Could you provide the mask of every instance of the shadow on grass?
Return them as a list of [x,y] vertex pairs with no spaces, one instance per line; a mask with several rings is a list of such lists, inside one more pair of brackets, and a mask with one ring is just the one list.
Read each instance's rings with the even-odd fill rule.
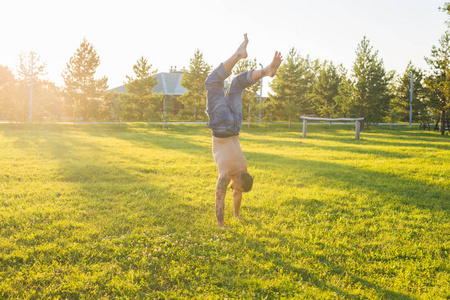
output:
[[[413,155],[402,153],[395,152],[387,150],[377,149],[369,149],[363,146],[368,144],[360,141],[347,142],[349,140],[339,140],[339,139],[334,142],[339,142],[339,145],[335,146],[320,145],[314,144],[310,144],[306,143],[301,140],[297,141],[283,141],[278,143],[283,147],[290,147],[293,149],[310,148],[327,150],[335,152],[360,154],[376,156],[381,157],[392,157],[400,159],[409,158],[413,157]],[[264,147],[271,145],[275,145],[273,140],[269,140],[257,138],[253,139],[242,139],[243,144],[247,143],[258,144]],[[347,147],[350,145],[352,147]]]
[[[354,295],[350,294],[338,287],[325,281],[304,268],[294,266],[288,261],[274,255],[273,251],[268,251],[266,245],[254,239],[250,239],[246,236],[232,230],[231,233],[239,242],[243,248],[248,248],[258,253],[260,253],[265,262],[269,261],[278,268],[286,270],[290,273],[295,275],[297,280],[311,283],[321,290],[332,292],[347,299],[360,299],[360,295]],[[251,225],[267,233],[273,238],[279,239],[279,245],[289,245],[290,249],[296,250],[294,252],[302,256],[311,258],[321,264],[331,268],[333,275],[341,276],[345,275],[350,277],[353,283],[361,284],[367,290],[375,290],[378,296],[384,299],[404,299],[409,300],[415,299],[405,294],[389,290],[379,285],[373,283],[353,274],[349,271],[320,255],[313,254],[300,248],[294,243],[292,243],[292,239],[286,237],[278,232],[271,231],[260,222],[255,220],[248,221],[244,220],[247,226]]]
[[449,190],[420,181],[406,178],[393,174],[363,169],[357,167],[340,164],[332,162],[316,161],[299,158],[288,158],[272,154],[257,152],[250,152],[254,163],[253,168],[259,168],[257,162],[268,162],[282,166],[288,166],[289,169],[280,170],[280,174],[287,173],[307,172],[307,178],[311,178],[311,182],[323,180],[327,180],[323,184],[348,188],[357,188],[361,190],[371,191],[383,196],[384,199],[398,199],[392,201],[401,201],[402,204],[413,205],[423,209],[433,209],[437,211],[450,211],[450,202],[447,201]]
[[[158,185],[161,178],[157,172],[145,161],[117,150],[99,146],[95,140],[84,140],[78,133],[74,134],[63,131],[27,131],[5,131],[5,136],[15,138],[14,145],[29,154],[41,153],[45,159],[57,163],[57,168],[54,180],[61,182],[67,182],[76,195],[76,199],[69,199],[64,208],[76,211],[75,215],[89,216],[91,222],[101,221],[110,224],[107,234],[126,234],[134,230],[132,220],[125,215],[139,216],[154,223],[158,220],[166,220],[166,225],[173,221],[184,227],[188,227],[203,214],[211,214],[207,207],[195,205],[190,201],[184,202],[184,195],[174,193],[168,185]],[[153,140],[157,145],[176,150],[186,148],[183,142],[160,144],[154,137],[147,139],[139,134],[130,139],[123,138],[134,143],[133,138],[140,147],[144,146]],[[196,218],[187,212],[191,211],[197,212]],[[101,135],[109,136],[109,133],[102,133]],[[92,131],[92,135],[96,136],[96,131]],[[121,162],[116,163],[117,158]]]
[[[269,253],[266,248],[265,244],[260,242],[256,239],[248,239],[248,236],[240,234],[239,232],[231,230],[233,237],[237,239],[241,247],[250,249],[261,255],[265,262],[271,262],[278,269],[282,269],[286,270],[292,274],[295,274],[295,281],[309,282],[316,286],[319,289],[333,292],[340,296],[340,297],[351,298],[350,294],[349,294],[335,286],[327,283],[320,279],[315,275],[308,271],[307,269],[294,266],[281,258],[275,257],[274,253]],[[280,242],[280,244],[286,245],[290,245],[292,250],[294,248],[296,253],[304,254],[304,250],[297,247],[278,233],[271,231],[266,228],[262,227],[260,223],[256,221],[247,221],[243,218],[243,222],[247,225],[252,225],[269,233],[272,237],[276,237]]]
[[[168,230],[178,231],[190,228],[199,231],[205,231],[204,227],[199,226],[195,223],[196,219],[214,218],[212,203],[204,205],[183,202],[184,195],[174,193],[169,189],[148,182],[148,178],[154,175],[150,172],[139,176],[126,166],[128,161],[142,165],[147,161],[112,150],[100,147],[94,142],[82,140],[64,132],[46,133],[34,140],[36,132],[25,132],[9,136],[17,137],[16,147],[30,147],[29,152],[35,150],[50,155],[50,159],[57,161],[61,167],[60,180],[76,185],[85,202],[81,203],[76,199],[69,203],[74,209],[84,209],[92,212],[88,217],[91,222],[97,222],[100,233],[91,239],[98,239],[105,235],[121,235],[153,226],[168,226]],[[307,172],[312,184],[324,185],[334,185],[344,188],[366,191],[383,195],[382,199],[426,209],[443,210],[448,213],[450,206],[447,200],[448,191],[422,182],[395,175],[329,162],[287,157],[255,151],[251,152],[253,168],[262,168],[263,163],[275,166],[274,171],[281,175],[289,173]],[[188,126],[171,132],[155,133],[128,131],[99,132],[95,130],[82,132],[94,137],[111,137],[127,141],[137,147],[156,147],[193,155],[195,157],[212,159],[209,142],[196,140],[196,136],[205,137]],[[263,260],[268,260],[274,265],[287,270],[297,276],[299,281],[310,282],[319,289],[347,298],[359,298],[332,284],[303,268],[297,266],[282,258],[274,256],[264,243],[247,234],[231,231],[240,246],[261,254]],[[375,289],[382,298],[394,298],[413,299],[406,295],[392,291],[350,273],[335,263],[320,255],[307,252],[299,247],[289,235],[272,231],[266,228],[258,220],[243,221],[261,230],[268,231],[271,236],[278,239],[280,244],[286,245],[302,256],[310,257],[318,262],[330,266],[336,275],[349,274],[352,281],[360,284],[367,290]],[[125,165],[109,164],[106,157],[119,154]],[[266,140],[260,144],[278,146],[279,141]],[[293,149],[310,146],[290,142]],[[356,149],[359,154],[375,154],[361,149]],[[331,146],[324,149],[335,151],[345,151]],[[336,136],[335,140],[344,143],[356,143],[353,141],[342,141]],[[295,199],[285,204],[295,206]],[[243,142],[260,142],[246,138]],[[314,203],[318,207],[324,203]],[[215,178],[210,182],[215,185]]]
[[205,141],[203,140],[209,137],[201,130],[197,130],[198,128],[186,125],[178,125],[173,129],[169,129],[158,131],[149,131],[145,129],[141,130],[133,130],[118,132],[113,134],[106,132],[88,132],[89,135],[96,137],[111,137],[129,142],[140,147],[147,148],[145,147],[153,146],[169,150],[173,150],[186,153],[187,154],[202,155],[207,151],[211,152],[211,140]]
[[[446,137],[441,137],[431,133],[425,133],[398,131],[375,131],[367,132],[366,135],[359,140],[354,140],[354,135],[345,133],[343,135],[343,130],[332,128],[333,129],[314,130],[311,135],[308,135],[306,139],[302,138],[301,133],[289,132],[284,132],[276,137],[281,138],[286,138],[297,139],[294,141],[284,141],[280,142],[281,145],[298,146],[304,141],[316,140],[336,142],[340,144],[336,148],[347,145],[378,146],[411,147],[418,147],[431,150],[447,150],[450,146],[450,139]],[[263,144],[273,144],[275,140],[264,139],[265,134],[261,134],[249,132],[249,136],[242,140],[246,140]],[[363,149],[367,151],[371,150]],[[386,153],[392,153],[388,151]]]
[[[392,132],[381,133],[379,132],[371,133],[367,133],[366,137],[362,138],[360,143],[366,145],[383,146],[406,147],[418,147],[430,150],[445,150],[449,149],[450,145],[450,139],[443,138],[441,141],[438,136],[429,134],[412,133],[404,134],[404,132],[398,132],[394,131]],[[341,143],[350,144],[354,143],[359,141],[353,141],[346,139],[342,139],[336,136],[326,136],[321,138],[332,141]]]

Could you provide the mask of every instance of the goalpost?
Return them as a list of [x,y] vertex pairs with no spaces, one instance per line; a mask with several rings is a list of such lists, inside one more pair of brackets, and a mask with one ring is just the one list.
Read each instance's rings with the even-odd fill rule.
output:
[[359,140],[360,136],[361,120],[362,122],[365,118],[364,117],[360,118],[318,118],[302,116],[301,115],[300,119],[303,119],[303,132],[302,137],[304,138],[306,137],[307,127],[307,122],[308,120],[317,121],[321,121],[334,122],[338,121],[345,122],[355,122],[356,127],[355,130],[355,140]]

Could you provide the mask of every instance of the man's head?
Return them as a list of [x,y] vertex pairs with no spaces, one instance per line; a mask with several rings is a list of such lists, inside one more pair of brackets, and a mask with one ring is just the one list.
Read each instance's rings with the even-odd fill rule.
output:
[[249,192],[252,188],[253,183],[253,179],[251,175],[249,173],[243,172],[242,172],[235,177],[235,179],[233,178],[231,186],[232,189],[235,190],[243,192]]

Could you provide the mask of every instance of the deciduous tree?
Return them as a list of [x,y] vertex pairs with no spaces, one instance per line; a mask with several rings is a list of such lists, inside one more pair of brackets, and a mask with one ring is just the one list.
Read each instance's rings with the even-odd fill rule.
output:
[[16,99],[17,95],[18,87],[18,83],[11,70],[6,66],[0,65],[0,119],[4,119],[11,120],[18,118],[17,103]]
[[19,56],[19,64],[16,70],[18,77],[18,87],[16,95],[14,99],[17,112],[17,119],[20,121],[24,121],[28,120],[30,112],[31,82],[31,77],[33,81],[33,118],[38,115],[43,102],[45,101],[45,98],[41,97],[40,93],[42,89],[41,85],[46,75],[46,64],[42,62],[40,56],[31,50],[30,52],[22,52]]

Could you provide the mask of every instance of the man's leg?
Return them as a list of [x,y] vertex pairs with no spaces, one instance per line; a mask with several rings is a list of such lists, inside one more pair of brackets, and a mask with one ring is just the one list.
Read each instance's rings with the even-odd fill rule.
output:
[[247,53],[246,49],[249,41],[248,42],[247,34],[244,34],[244,40],[235,53],[212,72],[208,77],[205,83],[206,88],[208,93],[207,97],[208,99],[208,104],[212,98],[224,97],[223,87],[223,83],[226,78],[230,75],[233,68],[238,61],[247,57]]
[[246,49],[248,42],[247,34],[244,34],[244,40],[242,43],[233,55],[225,61],[210,74],[205,82],[205,86],[208,92],[208,100],[210,93],[217,97],[217,93],[222,97],[224,96],[223,87],[223,83],[226,78],[230,75],[233,68],[238,61],[247,57],[247,53]]
[[237,100],[241,95],[243,90],[247,87],[255,83],[260,79],[266,76],[274,77],[283,59],[280,52],[276,51],[273,59],[271,63],[267,66],[262,69],[247,71],[249,72],[244,72],[240,74],[233,79],[229,89],[227,93],[226,97],[232,100]]
[[236,115],[238,119],[236,125],[235,131],[239,132],[241,127],[242,121],[242,94],[244,89],[254,84],[263,77],[268,76],[274,77],[283,60],[280,52],[275,52],[274,58],[270,64],[264,68],[259,70],[251,70],[240,74],[233,79],[229,88],[225,96],[227,104],[233,110]]
[[[228,59],[222,63],[209,75],[205,83],[205,85],[207,92],[207,107],[206,112],[209,118],[208,127],[211,128],[219,126],[220,127],[221,117],[223,115],[228,115],[224,108],[228,110],[230,106],[225,96],[223,83],[225,79],[231,75],[231,70],[239,60],[247,57],[247,53],[246,48],[248,44],[248,39],[246,33],[244,36],[244,40],[234,54]],[[220,129],[216,128],[219,132]]]
[[212,71],[205,82],[205,87],[207,91],[207,105],[206,112],[209,118],[211,118],[214,112],[219,106],[224,105],[226,102],[224,88],[224,80],[229,77],[232,73],[226,71],[223,66],[222,64]]
[[249,41],[247,37],[247,34],[244,34],[244,40],[243,42],[236,51],[230,58],[223,62],[223,65],[226,71],[226,72],[231,73],[231,71],[237,62],[242,59],[247,58],[247,53],[246,49]]
[[251,79],[256,81],[266,76],[274,77],[275,76],[277,71],[283,60],[282,56],[280,52],[276,51],[273,59],[271,63],[267,66],[262,69],[256,70],[253,71],[251,75]]
[[256,83],[260,79],[266,76],[274,77],[280,65],[283,60],[280,52],[276,52],[272,61],[269,65],[262,69],[248,71],[240,74],[233,79],[229,88],[226,95],[226,98],[229,106],[233,107],[235,112],[241,111],[241,99],[243,90],[248,87]]

